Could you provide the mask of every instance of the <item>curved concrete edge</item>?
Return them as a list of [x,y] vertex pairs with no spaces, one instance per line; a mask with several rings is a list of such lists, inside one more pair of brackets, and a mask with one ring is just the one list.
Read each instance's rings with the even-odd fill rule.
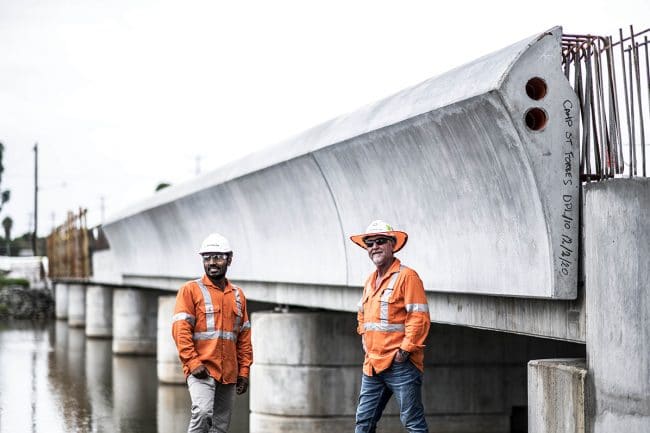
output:
[[328,312],[295,312],[287,313],[265,312],[256,312],[251,315],[253,345],[255,349],[255,362],[262,364],[278,364],[330,366],[359,366],[363,361],[363,354],[360,337],[356,332],[357,323],[356,316],[350,313]]
[[[250,416],[250,433],[302,433],[306,432],[317,433],[337,433],[349,431],[354,431],[355,422],[354,416],[336,417],[292,417],[272,415],[252,412]],[[509,416],[503,415],[447,415],[443,416],[426,416],[428,427],[431,432],[442,433],[505,433],[510,431],[510,421]],[[378,425],[378,432],[393,432],[404,431],[398,415],[383,415]]]
[[[167,188],[146,200],[134,204],[109,218],[104,227],[111,226],[114,222],[124,219],[152,208],[159,207],[218,184],[224,183],[302,156],[333,144],[345,141],[372,131],[396,124],[408,119],[496,89],[511,66],[528,48],[539,40],[541,36],[549,32],[543,32],[529,37],[449,71],[402,90],[381,100],[366,105],[351,113],[345,114],[316,126],[296,136],[260,152],[255,153],[231,163],[189,182]],[[556,31],[559,26],[548,31]]]
[[[529,192],[536,196],[535,203],[540,206],[544,215],[545,229],[547,235],[549,276],[547,297],[559,299],[575,299],[577,295],[580,198],[579,162],[580,158],[579,123],[580,112],[578,99],[561,68],[561,28],[557,27],[541,35],[517,60],[508,73],[499,92],[510,114],[512,122],[521,139],[521,144],[526,155],[526,162],[530,168],[526,173],[536,187]],[[527,83],[532,79],[541,79],[547,88],[546,95],[536,100],[527,94]],[[545,114],[546,120],[545,126],[537,131],[526,125],[526,116],[532,109]]]

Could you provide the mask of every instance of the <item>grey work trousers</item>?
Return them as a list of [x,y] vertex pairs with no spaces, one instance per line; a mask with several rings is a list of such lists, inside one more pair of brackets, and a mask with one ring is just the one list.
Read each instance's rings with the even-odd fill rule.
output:
[[187,382],[192,404],[190,422],[188,428],[188,433],[226,433],[229,427],[235,396],[235,384],[221,384],[211,377],[203,379],[198,379],[192,375],[188,375]]

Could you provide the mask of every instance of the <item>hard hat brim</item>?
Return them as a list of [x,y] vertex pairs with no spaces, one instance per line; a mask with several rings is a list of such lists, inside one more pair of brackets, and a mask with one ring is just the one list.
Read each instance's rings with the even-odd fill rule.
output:
[[395,239],[395,243],[393,249],[393,253],[400,251],[406,244],[408,240],[408,235],[406,232],[393,230],[393,231],[378,232],[370,233],[366,233],[354,235],[350,236],[350,240],[362,248],[367,249],[364,243],[364,239],[368,237],[379,236],[384,236],[391,237]]

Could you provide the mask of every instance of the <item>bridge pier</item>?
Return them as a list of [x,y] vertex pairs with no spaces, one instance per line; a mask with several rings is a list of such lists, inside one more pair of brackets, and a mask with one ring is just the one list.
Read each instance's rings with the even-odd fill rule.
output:
[[584,223],[585,229],[585,245],[586,301],[587,321],[586,325],[588,380],[590,399],[587,433],[619,432],[634,433],[647,432],[650,424],[650,219],[647,212],[650,207],[650,179],[616,179],[586,186]]
[[86,336],[90,337],[107,338],[112,337],[113,329],[113,289],[109,287],[98,285],[88,285],[86,289]]
[[68,311],[67,315],[69,327],[81,328],[85,326],[86,322],[86,286],[82,284],[68,284],[68,301],[67,305]]
[[146,290],[126,289],[116,289],[113,294],[113,340],[112,349],[115,354],[150,355],[156,355],[156,336],[158,303],[156,294]]
[[363,355],[358,337],[354,331],[356,327],[356,317],[352,314],[329,312],[291,312],[287,313],[257,312],[252,315],[252,333],[255,361],[251,368],[250,423],[250,433],[261,433],[281,431],[290,432],[331,432],[350,431],[354,429],[354,416],[360,383]]
[[67,320],[68,316],[68,284],[60,282],[55,283],[55,315],[56,319],[63,320]]
[[173,384],[186,384],[185,379],[175,343],[171,334],[172,318],[175,306],[176,296],[160,296],[158,300],[157,339],[157,372],[159,381],[164,383]]

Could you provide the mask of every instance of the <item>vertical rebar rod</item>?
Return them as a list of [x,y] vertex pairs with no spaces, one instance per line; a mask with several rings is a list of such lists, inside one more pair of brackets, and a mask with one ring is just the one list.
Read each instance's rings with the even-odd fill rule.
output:
[[[646,35],[644,38],[645,53],[646,75],[646,82],[647,98],[649,113],[650,111],[650,64],[648,44],[648,38]],[[647,143],[643,143],[644,148]],[[645,168],[645,163],[644,166]]]
[[630,146],[632,150],[632,157],[631,161],[633,164],[633,170],[631,170],[633,175],[637,174],[636,140],[635,116],[634,91],[633,65],[632,52],[631,46],[627,51],[628,55],[629,76],[630,86],[629,90],[630,102],[630,120],[631,122],[629,126],[631,133],[630,132],[631,138]]
[[633,175],[633,171],[632,167],[633,161],[632,157],[633,153],[632,146],[632,141],[630,124],[631,122],[630,117],[629,104],[629,100],[627,88],[627,76],[625,64],[625,53],[623,45],[623,31],[619,27],[620,47],[623,82],[623,87],[625,99],[625,103],[627,126],[628,131],[629,149],[629,161],[630,171],[629,176],[632,177]]
[[624,160],[622,148],[620,125],[620,118],[618,100],[616,75],[614,69],[613,37],[609,36],[608,39],[608,47],[606,51],[610,86],[610,128],[616,149],[616,174],[622,173],[624,169]]
[[638,94],[639,125],[640,136],[642,173],[643,177],[647,176],[646,175],[646,169],[645,164],[646,160],[645,155],[645,144],[644,121],[643,113],[642,94],[640,75],[639,55],[638,53],[639,43],[634,43],[633,56],[634,62],[636,83]]

